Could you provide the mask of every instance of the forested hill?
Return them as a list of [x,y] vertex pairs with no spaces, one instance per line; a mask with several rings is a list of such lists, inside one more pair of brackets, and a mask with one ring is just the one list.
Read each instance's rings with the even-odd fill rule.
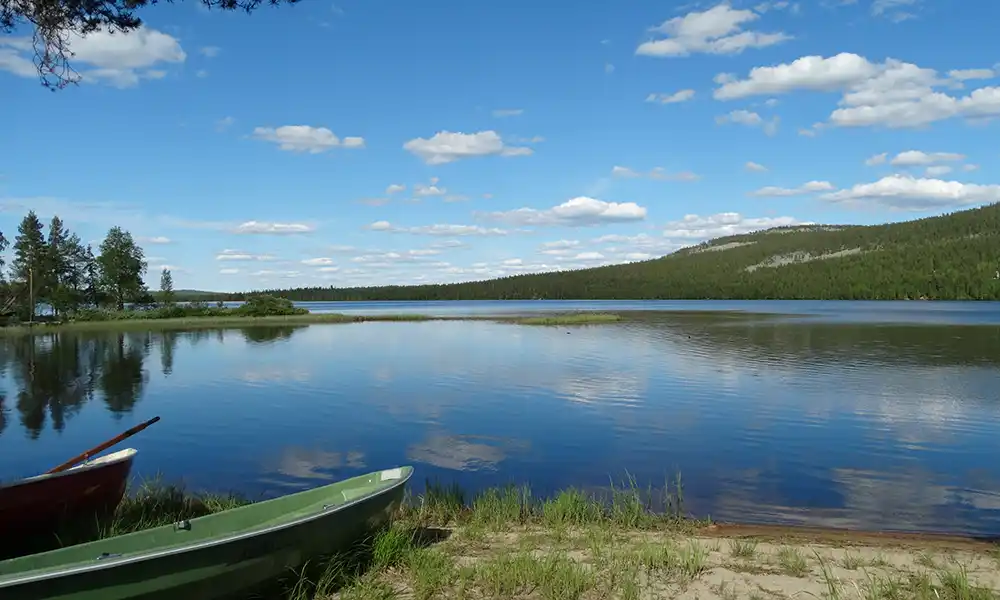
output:
[[[804,226],[777,228],[750,234],[719,238],[655,260],[581,270],[517,276],[459,284],[352,288],[307,288],[267,291],[296,300],[418,300],[547,299],[1000,299],[1000,203],[981,208],[913,221],[875,226]],[[241,299],[244,294],[234,294],[230,299]]]

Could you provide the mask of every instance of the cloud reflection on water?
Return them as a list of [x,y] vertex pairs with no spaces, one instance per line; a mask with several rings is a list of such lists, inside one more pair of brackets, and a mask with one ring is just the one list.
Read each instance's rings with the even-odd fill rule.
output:
[[524,452],[530,449],[531,443],[525,440],[505,439],[485,436],[465,435],[457,435],[439,433],[430,435],[421,442],[408,446],[406,453],[407,458],[411,460],[445,469],[460,471],[496,471],[500,463],[505,460],[509,452]]

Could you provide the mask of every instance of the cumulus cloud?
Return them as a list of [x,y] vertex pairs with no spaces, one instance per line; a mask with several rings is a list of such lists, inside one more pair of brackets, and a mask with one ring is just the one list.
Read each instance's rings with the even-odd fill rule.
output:
[[652,93],[648,95],[645,101],[650,102],[664,104],[682,103],[693,99],[695,95],[695,90],[691,89],[684,89],[671,94],[661,93]]
[[478,215],[483,218],[502,222],[518,226],[561,226],[574,227],[591,226],[614,223],[635,222],[645,220],[647,209],[632,202],[621,203],[604,201],[588,197],[576,197],[549,209],[520,208],[514,210],[485,213]]
[[366,227],[370,230],[394,233],[406,233],[420,235],[443,236],[500,236],[509,235],[509,231],[503,229],[482,227],[473,225],[439,224],[420,226],[404,227],[396,226],[387,221],[375,221]]
[[[112,33],[105,28],[85,35],[67,33],[67,45],[84,83],[101,83],[120,88],[132,87],[144,79],[161,79],[166,72],[152,67],[182,63],[188,58],[178,39],[159,31],[145,26],[128,33]],[[0,37],[0,69],[24,77],[38,77],[37,72],[33,63],[33,52],[31,39],[26,37]]]
[[703,217],[696,214],[685,215],[682,219],[670,222],[664,227],[662,234],[665,238],[692,240],[701,241],[726,236],[744,234],[776,227],[785,226],[811,224],[789,216],[775,217],[748,218],[736,212],[726,212]]
[[790,35],[780,32],[765,33],[746,30],[746,26],[760,17],[751,10],[736,10],[725,2],[702,12],[691,12],[683,16],[670,19],[650,31],[663,35],[664,39],[646,41],[637,47],[635,54],[656,57],[681,57],[697,53],[718,54],[738,54],[749,48],[761,48],[774,45],[790,39]]
[[269,127],[255,127],[251,137],[277,144],[281,150],[293,152],[317,154],[325,152],[337,147],[352,148],[364,148],[364,140],[360,137],[346,137],[342,140],[326,127],[314,127],[306,125],[287,125],[275,128]]
[[385,193],[389,195],[405,191],[406,186],[402,184],[391,184],[386,188]]
[[315,231],[314,227],[310,225],[298,223],[279,223],[269,222],[247,221],[237,226],[232,232],[238,234],[259,234],[282,235],[289,235],[306,234]]
[[758,172],[764,172],[768,171],[767,167],[758,163],[751,161],[745,162],[745,168],[747,171]]
[[810,181],[802,185],[794,188],[785,188],[773,186],[768,186],[758,189],[750,194],[758,197],[783,197],[801,195],[832,190],[837,189],[830,182],[824,181]]
[[918,211],[924,211],[959,208],[1000,201],[1000,185],[985,185],[973,184],[929,178],[918,178],[907,175],[891,175],[872,183],[859,184],[847,189],[823,195],[822,198],[831,202],[853,205],[873,205],[885,208]]
[[1000,116],[1000,87],[981,87],[962,97],[948,95],[937,88],[954,85],[955,80],[940,76],[935,70],[890,58],[881,63],[872,62],[861,56],[849,52],[829,57],[806,56],[786,64],[753,68],[745,79],[739,79],[728,74],[717,76],[718,87],[713,94],[718,100],[731,100],[757,95],[786,93],[798,90],[842,93],[839,107],[831,112],[828,122],[839,127],[882,126],[892,128],[917,127],[953,117],[979,119]]
[[275,260],[274,256],[266,254],[254,254],[240,250],[232,249],[224,249],[216,255],[215,259],[219,261],[236,261],[240,262],[255,261],[266,261]]
[[407,141],[402,147],[422,159],[426,164],[433,165],[450,163],[458,160],[476,157],[496,155],[505,156],[524,156],[532,154],[533,150],[529,147],[507,146],[498,133],[492,130],[488,130],[469,134],[458,132],[440,131],[430,138],[418,138]]

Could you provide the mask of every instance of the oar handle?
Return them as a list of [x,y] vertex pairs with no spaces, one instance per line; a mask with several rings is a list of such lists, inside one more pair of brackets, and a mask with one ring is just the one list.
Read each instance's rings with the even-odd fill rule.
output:
[[145,422],[135,426],[113,438],[73,458],[46,472],[45,474],[54,474],[68,469],[75,465],[88,459],[92,456],[136,434],[160,420],[159,415]]

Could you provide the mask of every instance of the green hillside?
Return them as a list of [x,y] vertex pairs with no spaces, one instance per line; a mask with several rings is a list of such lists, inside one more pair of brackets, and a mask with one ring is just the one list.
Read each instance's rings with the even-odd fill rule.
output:
[[[1000,203],[984,207],[920,220],[872,226],[805,226],[777,228],[750,234],[720,238],[650,261],[580,270],[517,276],[459,284],[352,288],[306,288],[267,291],[297,300],[424,300],[525,299],[721,299],[1000,299]],[[245,294],[230,294],[229,299],[241,299]]]

